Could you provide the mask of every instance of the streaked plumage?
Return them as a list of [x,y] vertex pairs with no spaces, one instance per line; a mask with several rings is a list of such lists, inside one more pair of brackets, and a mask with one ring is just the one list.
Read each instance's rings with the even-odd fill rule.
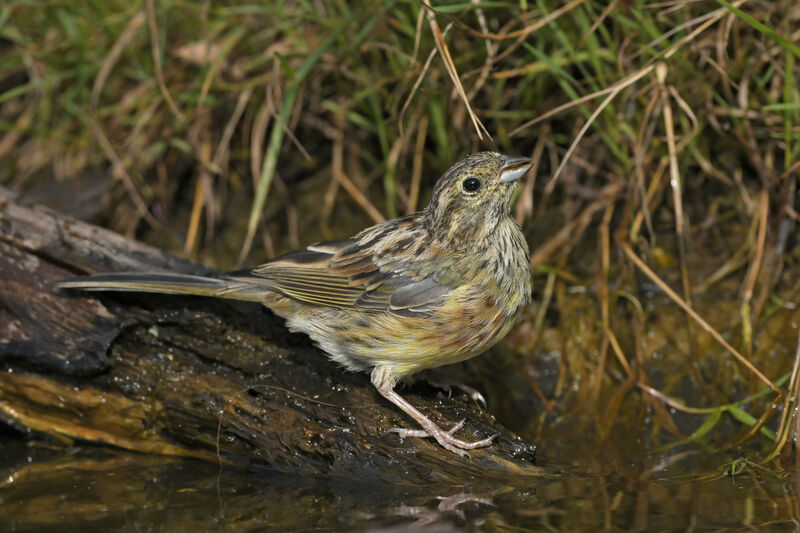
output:
[[308,334],[330,357],[351,370],[372,370],[372,381],[380,393],[418,421],[424,430],[393,429],[404,436],[434,436],[445,448],[464,455],[466,449],[489,445],[491,438],[471,443],[456,439],[410,405],[393,390],[396,381],[424,369],[462,361],[485,351],[509,332],[523,307],[530,301],[531,288],[528,249],[524,236],[510,216],[510,201],[516,181],[530,169],[530,160],[482,151],[455,164],[438,180],[430,203],[423,211],[373,226],[348,239],[314,244],[277,258],[255,268],[211,278],[163,273],[110,273],[64,281],[60,286],[88,290],[120,290],[203,295],[261,302],[286,320],[290,329]]

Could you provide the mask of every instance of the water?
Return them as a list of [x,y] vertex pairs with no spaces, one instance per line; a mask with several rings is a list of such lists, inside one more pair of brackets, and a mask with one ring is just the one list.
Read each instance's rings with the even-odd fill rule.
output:
[[488,484],[479,479],[465,479],[461,486],[417,485],[377,486],[350,479],[295,477],[258,468],[240,469],[191,460],[176,460],[91,446],[66,449],[29,444],[8,436],[2,449],[2,484],[0,488],[0,519],[3,531],[134,531],[361,531],[384,532],[416,531],[435,532],[478,531],[689,531],[731,530],[794,531],[800,523],[797,475],[748,468],[736,475],[709,469],[708,455],[689,452],[634,461],[576,458],[570,463],[547,460],[542,478]]

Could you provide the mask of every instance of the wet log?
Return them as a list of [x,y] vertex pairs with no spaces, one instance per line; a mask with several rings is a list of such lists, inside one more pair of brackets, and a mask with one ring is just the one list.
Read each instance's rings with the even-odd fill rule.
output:
[[413,422],[378,395],[366,375],[349,373],[328,360],[305,336],[288,333],[281,320],[261,305],[196,297],[119,293],[80,293],[55,290],[53,282],[77,275],[107,271],[158,270],[207,274],[206,268],[105,230],[61,215],[41,206],[21,205],[10,192],[0,189],[0,363],[0,419],[21,430],[71,443],[94,442],[155,454],[193,457],[289,472],[394,482],[462,482],[466,480],[542,475],[533,464],[534,447],[496,425],[492,417],[464,394],[455,393],[451,398],[430,386],[416,385],[404,390],[406,397],[443,426],[467,419],[459,435],[469,440],[499,433],[493,446],[471,452],[471,458],[461,458],[428,439],[402,439],[385,431],[393,427],[413,427]]

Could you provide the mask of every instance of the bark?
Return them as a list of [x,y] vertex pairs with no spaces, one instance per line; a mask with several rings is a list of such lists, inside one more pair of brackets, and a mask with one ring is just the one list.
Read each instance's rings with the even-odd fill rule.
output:
[[367,375],[348,373],[328,360],[305,336],[288,333],[279,319],[261,305],[200,298],[139,294],[65,292],[53,289],[53,281],[87,273],[128,270],[165,270],[207,274],[207,269],[97,227],[68,218],[40,206],[19,205],[11,192],[0,190],[0,359],[6,371],[0,374],[0,417],[15,427],[68,442],[92,441],[149,453],[191,457],[302,473],[396,482],[462,482],[466,480],[542,475],[533,464],[534,447],[494,425],[492,417],[461,393],[449,398],[432,387],[417,385],[403,390],[403,395],[444,427],[466,418],[466,426],[457,434],[469,440],[500,433],[492,447],[473,451],[471,460],[452,454],[429,439],[401,439],[384,431],[392,427],[414,427],[413,422],[376,393]]

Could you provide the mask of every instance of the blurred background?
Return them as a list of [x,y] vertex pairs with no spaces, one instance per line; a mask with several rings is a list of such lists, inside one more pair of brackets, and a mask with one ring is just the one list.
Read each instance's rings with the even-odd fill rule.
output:
[[[797,523],[795,429],[798,329],[797,181],[800,151],[800,4],[794,0],[426,1],[345,2],[336,0],[225,2],[171,0],[59,2],[27,0],[0,4],[0,184],[22,197],[222,270],[259,262],[310,242],[348,236],[371,224],[424,208],[436,179],[454,162],[470,152],[489,149],[534,158],[535,165],[517,196],[514,214],[531,244],[535,301],[514,333],[490,354],[464,364],[459,371],[484,393],[499,422],[539,445],[540,460],[560,463],[565,470],[602,475],[616,489],[575,488],[602,511],[575,527],[623,526],[607,517],[639,506],[614,503],[615,489],[626,498],[631,484],[676,471],[697,481],[745,472],[757,479],[731,515],[700,515],[710,524]],[[712,490],[710,508],[731,495],[718,487]],[[477,526],[462,516],[453,527]],[[686,502],[704,490],[693,484]],[[684,527],[687,522],[648,522]]]

